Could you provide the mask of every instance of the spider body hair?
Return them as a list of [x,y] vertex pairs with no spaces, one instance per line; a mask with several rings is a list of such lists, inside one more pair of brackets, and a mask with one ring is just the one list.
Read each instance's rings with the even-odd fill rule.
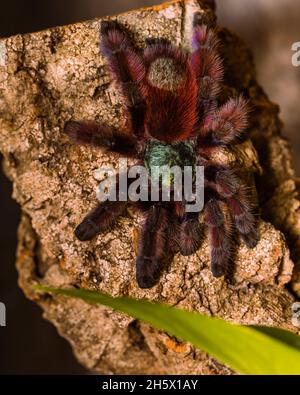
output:
[[172,46],[171,44],[164,43],[154,45],[146,48],[144,52],[145,61],[148,66],[147,79],[147,108],[145,116],[145,125],[146,133],[153,138],[169,143],[188,139],[191,135],[197,119],[197,87],[196,78],[188,54]]

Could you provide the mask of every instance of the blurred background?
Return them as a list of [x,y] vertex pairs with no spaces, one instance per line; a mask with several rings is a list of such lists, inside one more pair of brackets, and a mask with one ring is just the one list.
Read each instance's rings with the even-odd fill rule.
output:
[[[300,67],[293,67],[291,62],[292,52],[291,47],[294,42],[300,42],[300,0],[216,0],[219,23],[235,31],[252,47],[255,57],[259,81],[273,101],[277,102],[281,108],[281,117],[285,124],[284,133],[290,141],[294,152],[294,158],[297,174],[300,175],[300,113],[299,109],[300,93]],[[11,185],[0,171],[0,216],[1,220],[0,235],[0,301],[7,305],[7,327],[0,327],[0,374],[72,374],[85,373],[84,369],[77,363],[67,342],[59,336],[53,326],[42,319],[40,309],[25,298],[17,286],[17,275],[14,265],[16,242],[16,231],[19,219],[19,210],[17,205],[11,198]],[[146,0],[115,0],[107,2],[99,0],[53,0],[49,1],[31,0],[10,0],[1,4],[0,25],[0,37],[7,37],[15,34],[35,31],[58,25],[62,25],[102,16],[126,11],[130,9],[162,3],[164,1]]]

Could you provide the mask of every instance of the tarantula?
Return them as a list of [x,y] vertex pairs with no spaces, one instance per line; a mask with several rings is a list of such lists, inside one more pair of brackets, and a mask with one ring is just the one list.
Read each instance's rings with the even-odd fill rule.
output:
[[[158,165],[168,164],[172,155],[180,166],[187,163],[204,166],[204,194],[205,198],[204,221],[208,228],[211,251],[211,269],[214,276],[218,277],[228,273],[230,267],[233,233],[233,228],[237,230],[248,247],[253,249],[258,239],[255,219],[246,188],[232,169],[211,159],[213,153],[237,142],[247,123],[247,102],[242,96],[230,99],[223,105],[218,104],[223,71],[222,62],[218,53],[218,41],[214,31],[199,21],[199,17],[195,16],[191,54],[162,39],[149,39],[142,54],[133,48],[128,35],[120,25],[113,21],[106,21],[101,23],[101,50],[108,62],[112,76],[118,84],[123,94],[126,106],[126,125],[122,131],[109,126],[88,121],[68,121],[65,126],[65,131],[76,143],[92,145],[137,158],[147,166],[152,159]],[[173,254],[178,251],[185,256],[195,253],[200,246],[203,232],[199,220],[199,213],[186,212],[184,201],[156,202],[140,202],[106,201],[98,204],[96,208],[87,215],[75,231],[76,237],[82,241],[87,241],[109,228],[124,211],[128,203],[132,204],[148,213],[140,235],[136,268],[136,276],[138,284],[141,288],[150,288],[158,282],[166,254]],[[160,155],[154,155],[155,149],[160,151]]]

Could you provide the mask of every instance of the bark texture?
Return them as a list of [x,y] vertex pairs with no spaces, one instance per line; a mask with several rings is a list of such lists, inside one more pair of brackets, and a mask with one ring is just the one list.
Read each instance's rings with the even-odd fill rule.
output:
[[[272,104],[257,83],[251,52],[239,38],[225,29],[217,27],[222,46],[225,68],[224,93],[242,91],[249,98],[252,109],[249,130],[250,139],[217,158],[234,166],[249,183],[256,182],[262,218],[259,223],[260,241],[255,249],[249,250],[237,239],[236,268],[232,284],[213,277],[210,271],[209,248],[206,237],[199,252],[189,257],[177,256],[161,277],[159,284],[150,290],[142,290],[137,287],[135,279],[135,244],[142,217],[130,211],[120,219],[114,228],[89,243],[82,243],[74,238],[74,228],[96,202],[97,168],[106,164],[117,165],[118,156],[87,147],[78,147],[71,143],[61,130],[68,119],[95,119],[117,126],[122,124],[122,98],[109,77],[104,57],[99,52],[99,31],[100,19],[90,21],[11,38],[0,41],[0,149],[3,155],[5,172],[13,183],[13,196],[21,206],[23,215],[19,230],[19,244],[17,258],[20,285],[27,296],[43,307],[45,317],[56,326],[60,334],[69,340],[79,361],[89,369],[103,373],[233,374],[230,370],[188,344],[178,342],[165,334],[106,308],[89,305],[79,300],[37,295],[30,287],[37,283],[58,286],[74,285],[115,295],[129,295],[136,298],[146,298],[179,306],[241,323],[273,325],[297,331],[291,324],[292,304],[300,293],[299,259],[300,253],[300,202],[288,143],[281,135],[282,125],[278,117],[279,106]],[[146,37],[165,37],[177,45],[188,46],[192,26],[192,16],[195,11],[202,12],[205,22],[216,23],[212,1],[185,0],[168,3],[161,6],[133,11],[114,17],[131,31],[134,42],[141,48]]]

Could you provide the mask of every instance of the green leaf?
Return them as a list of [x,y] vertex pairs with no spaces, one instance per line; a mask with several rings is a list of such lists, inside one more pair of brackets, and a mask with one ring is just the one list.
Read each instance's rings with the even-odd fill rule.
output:
[[124,297],[115,298],[101,293],[84,290],[68,289],[59,289],[48,287],[36,286],[35,289],[46,292],[79,298],[91,303],[104,305],[139,319],[184,341],[188,341],[198,348],[208,353],[241,374],[300,374],[300,358],[299,337],[293,333],[276,328],[256,327],[236,325],[220,319],[156,303]]
[[287,345],[289,345],[296,349],[300,352],[300,337],[289,331],[279,328],[263,326],[251,326],[252,328],[283,342]]

